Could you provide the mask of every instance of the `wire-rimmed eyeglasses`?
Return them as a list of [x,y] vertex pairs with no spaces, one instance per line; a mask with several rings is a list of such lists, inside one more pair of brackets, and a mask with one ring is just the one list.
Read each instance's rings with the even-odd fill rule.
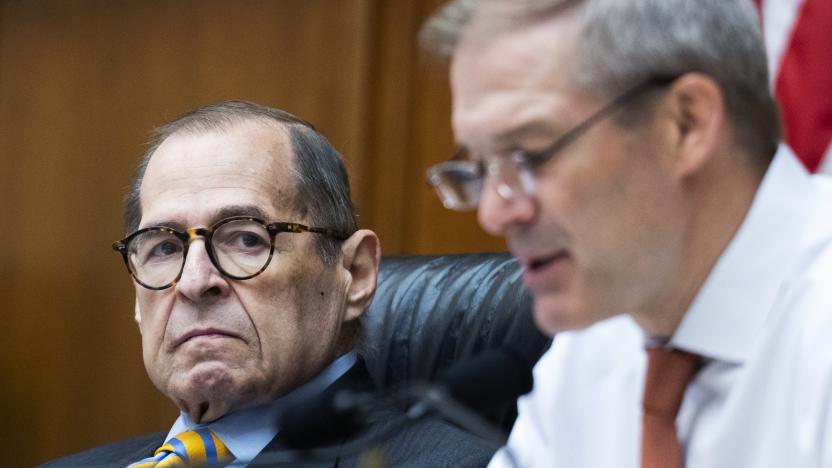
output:
[[530,196],[536,194],[536,182],[535,171],[565,147],[582,135],[594,125],[609,116],[616,110],[652,87],[670,85],[677,77],[652,78],[629,89],[559,137],[549,146],[542,150],[533,152],[518,150],[502,155],[471,159],[467,149],[463,147],[458,148],[451,159],[430,167],[427,172],[427,182],[434,187],[445,208],[460,211],[474,210],[478,206],[486,178],[490,176],[495,178],[497,193],[504,199],[510,199],[519,194]]
[[199,237],[204,238],[206,250],[210,260],[220,273],[231,279],[244,280],[257,276],[267,268],[274,254],[275,238],[279,233],[298,233],[307,232],[323,234],[339,240],[344,240],[348,237],[332,229],[311,227],[298,223],[280,222],[266,223],[257,218],[245,216],[234,216],[220,220],[208,228],[189,228],[184,232],[163,226],[154,226],[141,229],[114,243],[111,247],[121,254],[130,274],[143,287],[154,290],[166,289],[181,279],[190,242]]

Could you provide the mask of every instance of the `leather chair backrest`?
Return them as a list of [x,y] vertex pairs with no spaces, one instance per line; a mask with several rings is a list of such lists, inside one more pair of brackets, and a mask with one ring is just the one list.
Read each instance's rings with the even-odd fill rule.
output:
[[[531,316],[531,297],[522,284],[520,267],[508,253],[484,253],[451,255],[386,257],[382,259],[377,292],[364,318],[364,335],[361,350],[373,379],[383,388],[397,387],[408,382],[433,380],[439,371],[489,348],[512,346],[536,361],[552,341],[537,330]],[[515,404],[507,404],[487,416],[505,429],[509,429],[516,415]]]

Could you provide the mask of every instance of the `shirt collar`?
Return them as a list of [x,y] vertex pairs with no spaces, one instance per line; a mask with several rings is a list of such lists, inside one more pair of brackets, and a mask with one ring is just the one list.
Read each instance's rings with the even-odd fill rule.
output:
[[785,145],[781,145],[764,177],[745,220],[717,262],[686,313],[671,341],[670,345],[714,359],[741,364],[750,354],[771,310],[777,293],[790,267],[797,259],[801,235],[810,216],[810,202],[816,199],[811,192],[813,188],[808,174],[791,151]]
[[267,403],[228,414],[208,424],[195,424],[186,413],[182,412],[167,435],[166,441],[182,432],[196,428],[207,427],[218,436],[239,461],[230,466],[244,466],[246,462],[253,460],[279,432],[278,420],[283,410],[299,401],[321,392],[341,377],[356,364],[356,354],[351,352],[339,357],[314,378],[280,398]]

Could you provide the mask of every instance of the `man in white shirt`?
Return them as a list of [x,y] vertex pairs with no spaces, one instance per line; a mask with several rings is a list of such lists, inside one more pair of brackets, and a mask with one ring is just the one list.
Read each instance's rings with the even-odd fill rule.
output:
[[[428,49],[450,58],[454,132],[460,149],[453,160],[433,167],[428,174],[447,208],[476,210],[484,230],[503,237],[524,269],[524,284],[533,292],[535,320],[541,329],[557,337],[535,369],[535,390],[519,401],[519,416],[507,445],[492,461],[492,466],[547,466],[577,468],[771,468],[832,466],[832,203],[826,182],[809,176],[787,147],[779,147],[780,130],[777,110],[769,91],[765,52],[753,3],[748,0],[465,0],[452,2],[428,21],[421,38]],[[674,409],[657,411],[654,396],[672,392],[678,386]],[[662,357],[676,356],[666,368]]]

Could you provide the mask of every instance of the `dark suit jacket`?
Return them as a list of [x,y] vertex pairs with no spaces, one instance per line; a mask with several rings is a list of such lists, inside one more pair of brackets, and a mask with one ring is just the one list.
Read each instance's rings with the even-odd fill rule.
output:
[[[248,466],[320,467],[357,467],[369,455],[367,450],[373,446],[381,450],[373,453],[383,457],[390,467],[481,467],[486,465],[495,450],[482,440],[437,418],[428,418],[401,425],[403,410],[388,410],[374,416],[367,430],[357,436],[338,442],[322,450],[326,452],[325,457],[316,456],[313,452],[314,459],[298,460],[293,456],[298,453],[288,450],[282,443],[278,434]],[[46,463],[43,467],[121,467],[153,455],[154,451],[164,443],[166,432],[160,432],[99,447]],[[359,360],[358,364],[325,391],[334,392],[345,388],[362,391],[372,388],[372,383],[363,363]],[[363,450],[356,450],[355,445],[362,445]]]

